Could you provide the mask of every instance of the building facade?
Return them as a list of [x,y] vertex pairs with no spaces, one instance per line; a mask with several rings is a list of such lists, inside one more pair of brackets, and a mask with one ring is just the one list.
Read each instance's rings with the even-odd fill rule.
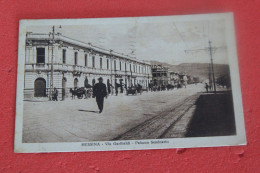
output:
[[153,64],[152,67],[153,83],[153,85],[158,86],[166,85],[170,84],[170,78],[169,71],[168,67],[164,66],[160,64]]
[[147,62],[142,61],[132,57],[109,50],[97,47],[89,43],[85,43],[80,41],[69,38],[60,34],[43,34],[27,33],[26,37],[25,68],[24,95],[25,98],[38,97],[45,97],[49,95],[51,88],[57,88],[59,92],[64,94],[67,98],[70,88],[88,87],[94,85],[99,77],[102,77],[105,84],[115,86],[116,83],[121,84],[126,88],[129,86],[139,84],[146,88],[152,79],[151,65]]
[[189,84],[189,81],[191,81],[191,77],[185,74],[186,73],[172,71],[169,67],[162,64],[158,62],[153,62],[151,66],[152,70],[153,79],[152,82],[154,86],[158,86],[159,87],[169,85],[177,86],[178,84],[185,85]]

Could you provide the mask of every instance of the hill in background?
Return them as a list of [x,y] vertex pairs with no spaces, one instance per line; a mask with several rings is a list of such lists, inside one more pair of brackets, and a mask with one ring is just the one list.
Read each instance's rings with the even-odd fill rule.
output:
[[[185,73],[190,76],[195,77],[199,77],[202,81],[206,79],[208,79],[209,68],[209,64],[207,63],[184,63],[177,65],[173,65],[166,63],[161,63],[157,61],[151,61],[151,64],[163,64],[161,65],[166,66],[172,71],[181,73]],[[225,64],[214,64],[214,69],[215,77],[216,79],[221,76],[225,75],[229,75],[229,65]]]

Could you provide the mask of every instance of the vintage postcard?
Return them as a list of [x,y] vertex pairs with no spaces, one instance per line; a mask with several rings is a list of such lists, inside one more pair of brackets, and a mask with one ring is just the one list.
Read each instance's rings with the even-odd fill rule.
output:
[[177,148],[246,145],[246,140],[236,46],[233,13],[214,14],[148,17],[84,19],[30,20],[21,20],[19,28],[19,42],[15,140],[15,152],[23,153],[40,152],[60,152],[124,150]]

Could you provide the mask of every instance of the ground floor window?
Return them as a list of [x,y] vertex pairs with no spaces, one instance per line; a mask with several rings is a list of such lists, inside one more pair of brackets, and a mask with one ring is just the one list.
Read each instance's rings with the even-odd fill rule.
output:
[[92,82],[92,86],[96,85],[95,84],[95,79],[93,79]]
[[78,79],[76,77],[74,80],[74,88],[77,88],[78,86]]

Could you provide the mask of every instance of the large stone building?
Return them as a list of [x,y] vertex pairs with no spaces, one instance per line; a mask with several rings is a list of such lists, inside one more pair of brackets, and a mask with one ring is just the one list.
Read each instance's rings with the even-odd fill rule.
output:
[[[93,86],[97,81],[100,76],[103,77],[105,85],[109,83],[115,86],[115,83],[124,84],[125,88],[131,85],[139,84],[147,88],[152,79],[151,65],[147,62],[142,61],[132,57],[109,50],[97,47],[89,43],[85,43],[74,39],[69,38],[60,34],[45,34],[27,33],[26,38],[25,73],[24,92],[24,98],[33,97],[44,97],[49,95],[50,88],[56,87],[63,95],[68,96],[69,89],[76,87]],[[51,82],[54,85],[51,87]]]

